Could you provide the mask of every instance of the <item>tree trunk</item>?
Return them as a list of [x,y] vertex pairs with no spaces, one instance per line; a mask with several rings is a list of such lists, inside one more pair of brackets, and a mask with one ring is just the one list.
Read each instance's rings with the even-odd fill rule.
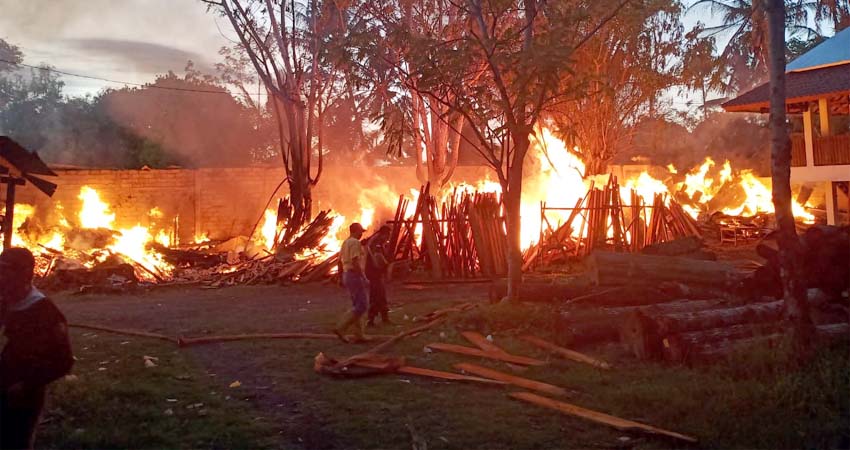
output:
[[513,158],[506,182],[503,186],[508,250],[507,254],[508,280],[507,298],[511,301],[520,301],[519,291],[522,280],[521,218],[522,175],[524,157],[528,150],[530,144],[529,139],[529,132],[520,131],[511,133],[515,146]]
[[766,0],[765,5],[768,24],[768,67],[770,79],[770,115],[769,122],[771,146],[772,178],[772,191],[776,222],[779,230],[778,239],[780,258],[780,270],[787,317],[793,327],[794,344],[798,352],[798,356],[805,357],[811,348],[814,331],[805,299],[805,286],[801,277],[799,264],[801,252],[801,247],[796,231],[791,204],[792,197],[790,183],[791,143],[786,126],[785,43],[785,7],[784,0]]
[[675,282],[708,286],[733,288],[738,286],[743,276],[732,266],[727,263],[701,260],[677,256],[648,255],[633,253],[620,253],[600,251],[594,251],[586,260],[586,265],[599,285],[613,286],[624,285],[657,285],[662,282]]

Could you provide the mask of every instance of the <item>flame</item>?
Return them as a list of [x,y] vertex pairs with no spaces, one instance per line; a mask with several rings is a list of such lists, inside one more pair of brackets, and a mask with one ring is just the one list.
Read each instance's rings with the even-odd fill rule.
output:
[[271,250],[274,246],[275,240],[277,233],[277,213],[272,209],[267,209],[264,214],[264,221],[260,232],[260,236],[255,240],[258,245],[264,246],[267,250]]
[[108,204],[102,201],[98,192],[89,186],[83,186],[78,197],[82,202],[82,206],[78,215],[81,227],[86,229],[103,228],[111,228],[116,216],[111,212]]

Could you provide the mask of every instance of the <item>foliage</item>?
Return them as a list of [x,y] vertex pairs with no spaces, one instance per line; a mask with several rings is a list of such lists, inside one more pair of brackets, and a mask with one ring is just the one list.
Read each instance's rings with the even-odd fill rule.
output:
[[[610,25],[596,34],[578,51],[571,57],[575,60],[573,76],[563,81],[568,83],[577,76],[585,82],[577,88],[584,94],[574,100],[557,105],[550,116],[561,136],[585,163],[587,174],[604,173],[607,165],[619,149],[628,146],[635,125],[643,118],[655,119],[659,116],[658,96],[674,86],[701,85],[703,80],[714,68],[715,62],[711,53],[712,41],[695,32],[685,33],[681,20],[682,6],[678,1],[662,0],[632,1],[612,20]],[[599,2],[593,16],[602,17],[609,9]]]

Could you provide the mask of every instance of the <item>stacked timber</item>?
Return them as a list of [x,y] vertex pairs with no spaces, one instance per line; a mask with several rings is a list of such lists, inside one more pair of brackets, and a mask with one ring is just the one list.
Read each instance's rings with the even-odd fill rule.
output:
[[472,204],[469,210],[469,219],[474,244],[477,251],[479,265],[484,276],[490,277],[503,275],[507,273],[507,237],[503,218],[501,214],[501,199],[496,193],[477,193],[472,200]]

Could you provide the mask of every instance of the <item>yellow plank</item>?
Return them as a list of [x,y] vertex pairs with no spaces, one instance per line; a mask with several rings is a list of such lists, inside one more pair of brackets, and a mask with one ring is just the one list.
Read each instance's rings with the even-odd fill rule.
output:
[[566,395],[569,393],[565,389],[554,385],[508,374],[474,364],[468,363],[461,363],[453,365],[456,369],[479,376],[505,382],[520,387],[546,393],[552,395]]
[[601,369],[610,369],[611,365],[606,362],[597,359],[573,350],[558,346],[539,338],[528,335],[519,337],[524,341],[568,359],[579,362],[585,363]]
[[691,443],[698,442],[696,438],[633,421],[587,409],[571,404],[543,397],[536,394],[525,392],[509,393],[510,397],[558,411],[572,416],[586,419],[595,422],[607,425],[622,431],[638,431],[656,435],[664,436]]
[[459,345],[442,343],[433,343],[425,346],[433,350],[442,351],[497,360],[522,365],[534,365],[536,366],[545,365],[545,362],[536,359],[508,354],[503,352],[489,352],[474,348]]

